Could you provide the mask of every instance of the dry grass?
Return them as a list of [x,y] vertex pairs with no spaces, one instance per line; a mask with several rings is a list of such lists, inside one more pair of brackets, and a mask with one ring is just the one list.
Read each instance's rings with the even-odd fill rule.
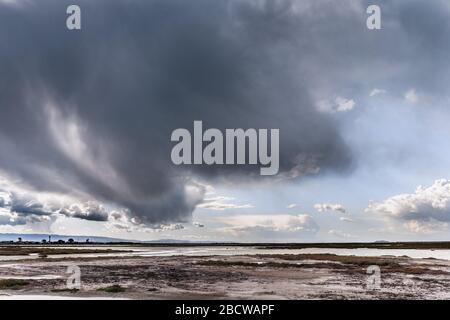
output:
[[20,288],[29,284],[29,282],[25,280],[19,279],[3,279],[1,280],[0,281],[0,289],[10,289],[15,290],[20,289]]
[[102,291],[110,293],[118,293],[125,292],[126,290],[125,288],[119,285],[116,284],[114,285],[103,288],[98,289],[98,291]]

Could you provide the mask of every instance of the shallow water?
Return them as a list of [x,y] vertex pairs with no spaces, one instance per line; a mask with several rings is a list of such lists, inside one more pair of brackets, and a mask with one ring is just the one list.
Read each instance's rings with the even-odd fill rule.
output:
[[[219,255],[223,256],[238,255],[277,254],[327,254],[363,256],[406,256],[419,259],[428,258],[432,258],[444,260],[450,260],[450,250],[446,249],[442,250],[418,249],[383,249],[361,248],[349,249],[335,248],[315,248],[293,249],[266,249],[254,247],[152,247],[118,247],[110,246],[108,247],[97,247],[100,249],[124,250],[132,252],[114,253],[85,253],[54,255],[49,255],[48,258],[81,258],[104,257],[131,257],[136,256],[147,257],[182,256],[208,256]],[[39,257],[35,255],[27,255],[23,256],[0,256],[0,261],[4,261],[24,259],[35,259]],[[72,246],[69,248],[84,249],[92,249],[92,247],[80,247]]]
[[151,248],[147,250],[133,253],[133,255],[146,256],[169,256],[180,255],[193,256],[226,255],[245,255],[268,254],[332,254],[348,256],[350,255],[359,256],[381,256],[385,255],[398,257],[403,256],[407,256],[413,258],[432,258],[446,260],[450,260],[450,250],[395,249],[378,249],[358,248],[354,249],[328,248],[316,248],[294,249],[263,249],[248,247],[204,247],[200,248],[170,248],[162,251],[155,248]]

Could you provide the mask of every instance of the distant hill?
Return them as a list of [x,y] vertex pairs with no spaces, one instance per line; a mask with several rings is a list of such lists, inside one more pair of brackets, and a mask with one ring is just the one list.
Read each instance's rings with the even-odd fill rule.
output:
[[[70,238],[77,242],[86,242],[87,238],[91,242],[98,242],[102,243],[115,242],[140,242],[138,241],[128,240],[113,238],[105,237],[85,236],[63,235],[51,234],[51,238],[52,242],[60,240],[66,241]],[[22,238],[22,241],[41,242],[43,239],[48,240],[49,234],[29,234],[7,233],[0,233],[0,241],[12,241],[17,242],[19,237]]]
[[213,242],[203,241],[198,242],[196,241],[191,241],[171,239],[164,239],[144,241],[124,239],[106,237],[90,236],[61,235],[55,234],[30,234],[8,233],[0,233],[0,242],[7,242],[12,241],[17,242],[19,237],[25,242],[40,242],[44,239],[48,241],[49,235],[51,235],[51,241],[56,242],[60,240],[67,241],[68,239],[72,239],[76,242],[84,243],[88,238],[90,243],[141,243],[156,244],[160,243],[163,244],[168,244],[207,243],[211,243]]

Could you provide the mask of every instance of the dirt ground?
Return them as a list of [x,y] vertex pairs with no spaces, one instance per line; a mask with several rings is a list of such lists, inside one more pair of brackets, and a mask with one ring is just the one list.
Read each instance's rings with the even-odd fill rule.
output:
[[[0,262],[0,295],[50,295],[72,297],[97,297],[143,299],[450,299],[450,261],[430,259],[417,259],[389,257],[368,257],[340,256],[328,254],[298,255],[280,255],[224,256],[194,257],[181,256],[163,257],[111,257],[75,259],[67,258],[55,259],[44,258],[33,260]],[[67,280],[71,273],[66,273],[69,265],[77,265],[80,269],[81,289],[68,290]]]

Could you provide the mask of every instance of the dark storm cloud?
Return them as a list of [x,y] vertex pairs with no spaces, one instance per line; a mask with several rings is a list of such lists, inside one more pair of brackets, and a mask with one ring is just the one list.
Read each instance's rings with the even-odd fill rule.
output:
[[2,207],[8,209],[10,214],[17,214],[18,221],[25,221],[31,218],[37,221],[44,221],[56,215],[63,215],[67,217],[93,221],[108,221],[109,217],[108,211],[100,204],[93,202],[67,204],[63,204],[54,199],[52,200],[42,201],[28,194],[22,194],[10,193],[10,204],[8,205],[4,202]]
[[102,206],[93,202],[89,202],[83,205],[72,205],[68,207],[63,208],[58,212],[69,217],[87,220],[94,221],[108,221],[109,214],[106,209]]
[[[184,221],[202,199],[204,190],[182,178],[187,172],[173,167],[170,160],[170,133],[177,128],[192,128],[193,120],[202,120],[205,127],[224,128],[280,128],[280,170],[283,177],[308,172],[345,171],[352,164],[352,155],[340,136],[338,124],[330,117],[316,111],[316,100],[331,95],[345,95],[350,98],[382,81],[400,82],[399,75],[419,84],[417,75],[429,67],[432,59],[443,59],[447,45],[437,40],[448,30],[447,5],[441,1],[433,2],[430,9],[415,1],[400,1],[383,7],[383,27],[387,32],[370,33],[365,27],[365,2],[351,1],[209,1],[204,0],[118,1],[87,1],[38,0],[24,2],[22,6],[0,5],[0,168],[9,175],[19,177],[38,190],[75,194],[125,207],[144,223]],[[190,175],[222,180],[232,174],[232,180],[244,180],[258,171],[248,167],[188,167]],[[65,8],[74,2],[82,7],[82,31],[68,31],[65,27]],[[413,25],[415,15],[428,21],[436,13],[440,22],[429,22],[424,29]],[[425,74],[426,78],[433,82],[433,75]],[[419,53],[424,61],[418,61]]]
[[[315,90],[322,94],[329,94],[333,92],[340,92],[354,98],[359,103],[374,87],[382,86],[392,93],[404,93],[407,89],[415,88],[428,96],[448,96],[448,88],[446,84],[450,79],[450,61],[447,56],[450,51],[449,42],[445,40],[450,32],[450,4],[444,0],[425,1],[417,0],[382,1],[378,3],[368,0],[359,1],[355,0],[344,1],[339,7],[331,1],[316,1],[315,10],[309,10],[316,13],[305,16],[304,25],[316,26],[305,33],[309,35],[311,50],[316,56],[308,55],[305,61],[315,68],[319,62],[323,73],[319,72],[312,75]],[[370,4],[377,4],[381,7],[382,27],[381,31],[370,31],[365,28],[367,15],[365,11]]]
[[50,211],[46,210],[43,203],[34,200],[30,198],[16,196],[13,193],[12,198],[10,211],[22,215],[29,215],[44,216],[51,215]]

